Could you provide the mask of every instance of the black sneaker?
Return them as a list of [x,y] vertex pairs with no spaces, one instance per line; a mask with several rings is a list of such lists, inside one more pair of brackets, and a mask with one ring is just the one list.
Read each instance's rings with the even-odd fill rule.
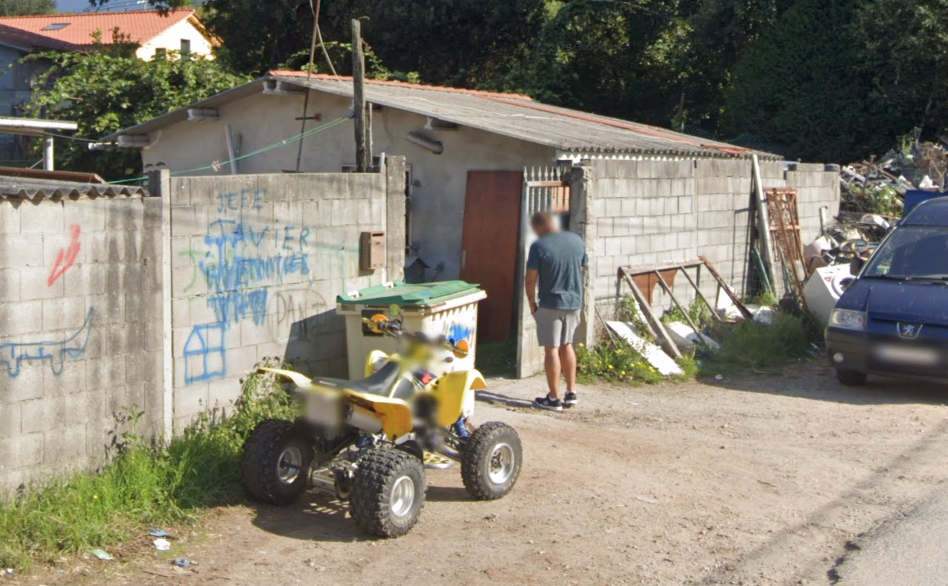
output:
[[577,394],[574,392],[567,392],[565,396],[564,405],[567,407],[571,407],[575,406],[579,404],[579,400]]
[[553,399],[548,396],[535,399],[534,406],[541,409],[557,412],[563,412],[563,404],[557,399]]

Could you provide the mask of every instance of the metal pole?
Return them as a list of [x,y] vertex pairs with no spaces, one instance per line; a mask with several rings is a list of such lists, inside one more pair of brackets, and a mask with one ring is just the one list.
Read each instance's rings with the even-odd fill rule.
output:
[[55,166],[54,161],[54,139],[51,135],[44,138],[44,169],[47,171],[54,171]]
[[354,85],[353,100],[353,110],[355,118],[356,166],[357,172],[362,173],[366,172],[368,164],[367,159],[366,136],[366,111],[365,88],[365,66],[361,35],[361,29],[360,20],[351,20],[352,35],[353,81]]
[[758,206],[759,232],[761,241],[762,255],[767,275],[772,281],[774,273],[774,267],[773,250],[771,242],[771,235],[768,205],[767,199],[763,188],[759,160],[758,155],[752,155],[753,169],[753,177]]

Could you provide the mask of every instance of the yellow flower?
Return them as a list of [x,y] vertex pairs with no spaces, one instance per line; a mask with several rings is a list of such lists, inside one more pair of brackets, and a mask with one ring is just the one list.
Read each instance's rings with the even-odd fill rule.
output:
[[609,365],[608,368],[610,370],[614,370],[614,367],[611,365]]
[[584,348],[585,347],[584,343],[580,343],[577,345],[581,348]]
[[93,498],[94,500],[98,500],[99,499],[99,495],[95,494],[94,496],[93,494]]

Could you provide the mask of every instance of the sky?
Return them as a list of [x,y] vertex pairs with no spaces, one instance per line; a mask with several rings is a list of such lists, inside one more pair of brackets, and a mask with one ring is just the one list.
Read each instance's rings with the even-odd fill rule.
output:
[[88,0],[57,0],[58,8],[60,12],[81,12],[89,6]]

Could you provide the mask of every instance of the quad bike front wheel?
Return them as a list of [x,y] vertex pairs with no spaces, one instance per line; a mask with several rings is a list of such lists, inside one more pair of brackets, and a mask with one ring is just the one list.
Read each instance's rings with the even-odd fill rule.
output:
[[283,420],[264,420],[252,431],[245,442],[241,466],[241,474],[243,482],[252,497],[261,501],[278,505],[286,505],[291,503],[307,489],[309,472],[314,452],[312,443],[291,422]]
[[368,533],[385,538],[393,538],[407,534],[419,519],[425,501],[426,481],[422,460],[402,450],[387,448],[375,448],[368,451],[360,458],[352,487],[350,510],[355,523]]
[[491,422],[481,426],[472,434],[463,452],[461,466],[462,479],[466,489],[471,496],[479,500],[495,500],[501,498],[510,492],[518,479],[522,464],[522,446],[518,433],[511,427],[501,422]]

